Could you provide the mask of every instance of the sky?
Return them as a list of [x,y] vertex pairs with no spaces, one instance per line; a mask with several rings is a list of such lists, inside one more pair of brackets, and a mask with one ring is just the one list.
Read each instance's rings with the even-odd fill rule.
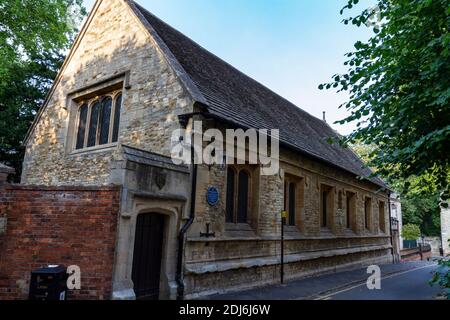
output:
[[[325,110],[328,124],[342,134],[348,134],[355,128],[355,124],[338,125],[333,122],[343,119],[347,115],[347,110],[338,108],[340,104],[347,101],[348,97],[346,93],[337,93],[333,90],[318,90],[319,84],[329,82],[334,74],[346,72],[344,54],[353,50],[354,43],[359,40],[367,40],[372,32],[366,27],[358,28],[341,22],[349,13],[342,16],[338,13],[348,0],[158,0],[136,0],[142,6],[210,51],[248,75],[316,117],[321,118]],[[373,4],[373,0],[365,0],[350,13],[354,15],[361,10]],[[84,0],[85,7],[90,10],[95,0]]]

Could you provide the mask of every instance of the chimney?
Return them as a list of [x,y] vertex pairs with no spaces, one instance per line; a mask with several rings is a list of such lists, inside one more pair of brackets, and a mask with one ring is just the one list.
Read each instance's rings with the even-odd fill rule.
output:
[[326,113],[327,112],[323,111],[323,121],[326,123],[327,122],[326,117]]

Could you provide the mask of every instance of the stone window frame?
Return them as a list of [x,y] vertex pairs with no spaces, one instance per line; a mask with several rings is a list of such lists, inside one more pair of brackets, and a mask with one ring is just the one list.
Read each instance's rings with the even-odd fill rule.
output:
[[341,210],[343,209],[343,191],[341,188],[338,192],[338,209]]
[[378,227],[380,233],[385,234],[387,233],[386,224],[386,202],[383,200],[379,200],[378,203]]
[[[303,226],[303,212],[305,200],[304,196],[305,182],[305,178],[303,177],[297,176],[290,173],[285,173],[284,178],[284,187],[283,200],[284,210],[288,212],[288,218],[286,219],[287,225],[286,225],[288,232],[290,228],[293,232],[296,229],[301,230]],[[288,189],[291,184],[295,184],[295,212],[294,225],[290,219],[290,210],[289,206],[290,200],[290,193]]]
[[[357,211],[358,213],[357,202],[358,194],[356,190],[350,189],[346,189],[344,190],[345,198],[345,207],[346,225],[346,229],[355,232],[357,232]],[[351,195],[351,197],[348,196]]]
[[369,196],[365,196],[364,199],[363,218],[364,223],[363,226],[365,231],[368,232],[372,232],[373,228],[373,198]]
[[[123,93],[121,89],[105,94],[96,96],[92,98],[84,100],[78,103],[77,113],[75,120],[74,134],[73,153],[80,152],[113,146],[117,145],[118,141],[113,141],[113,136],[118,96],[121,96],[121,99],[118,128],[120,133],[120,121],[123,103]],[[95,143],[94,146],[88,147],[88,145],[91,121],[92,111],[93,106],[97,103],[103,104],[102,103],[106,98],[110,98],[112,104],[110,113],[108,137],[108,142],[101,145],[99,141],[100,137],[101,123],[100,119],[102,115],[100,113],[96,131]],[[88,111],[85,124],[84,141],[83,147],[77,149],[77,140],[79,129],[81,108],[85,106],[88,106]]]
[[[227,219],[227,211],[228,187],[226,187],[225,194],[226,200],[225,207],[225,223],[227,231],[235,231],[236,228],[241,230],[240,226],[241,227],[246,230],[251,226],[255,219],[256,212],[255,211],[254,202],[256,195],[256,189],[255,185],[256,181],[256,167],[252,165],[245,165],[233,164],[227,166],[226,173],[226,181],[228,181],[228,173],[230,169],[234,171],[235,178],[234,179],[233,209],[233,222],[229,222]],[[249,180],[248,186],[247,209],[247,215],[245,223],[238,223],[238,209],[239,187],[239,172],[244,171],[248,174]]]
[[[68,93],[66,100],[66,105],[64,109],[68,111],[68,116],[65,137],[66,142],[65,147],[65,155],[69,157],[77,155],[110,151],[118,147],[120,137],[120,133],[123,121],[124,111],[124,101],[126,101],[126,92],[132,87],[130,83],[130,71],[126,70],[109,77],[102,78],[92,83]],[[101,145],[79,149],[76,149],[76,144],[79,121],[79,108],[83,106],[83,102],[90,101],[102,96],[114,94],[115,99],[120,92],[122,95],[120,118],[118,130],[118,142]],[[109,128],[113,128],[113,123],[111,123]],[[84,133],[88,132],[87,125]],[[113,116],[114,109],[111,113]],[[85,121],[88,123],[89,119]]]
[[[332,185],[325,183],[320,183],[319,188],[319,215],[320,227],[321,231],[333,231],[334,227],[335,201],[335,193],[336,187]],[[324,205],[323,196],[323,192],[327,192],[327,202],[326,221],[324,221],[323,216],[323,203]],[[326,222],[326,224],[323,223]]]

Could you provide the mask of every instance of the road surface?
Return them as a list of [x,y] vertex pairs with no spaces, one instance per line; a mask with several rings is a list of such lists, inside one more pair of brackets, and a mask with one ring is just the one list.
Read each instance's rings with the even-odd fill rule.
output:
[[380,290],[369,290],[365,283],[341,290],[324,296],[318,297],[318,300],[431,300],[436,298],[436,296],[442,291],[437,287],[431,287],[428,283],[437,267],[436,265],[431,265],[416,269],[403,272],[389,276],[382,277]]

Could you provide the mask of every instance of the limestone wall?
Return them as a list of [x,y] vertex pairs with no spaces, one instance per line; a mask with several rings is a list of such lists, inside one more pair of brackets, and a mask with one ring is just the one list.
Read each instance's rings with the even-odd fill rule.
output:
[[[392,263],[388,200],[387,194],[371,183],[359,180],[344,171],[325,165],[286,150],[281,150],[281,166],[285,175],[301,177],[304,184],[300,217],[296,227],[286,227],[285,260],[287,264],[285,270],[285,279],[294,279],[323,272],[335,271],[344,268],[353,268],[365,265]],[[189,232],[189,237],[185,255],[186,263],[186,292],[188,297],[196,297],[208,294],[258,286],[279,281],[281,211],[283,207],[284,189],[283,190],[284,176],[261,176],[258,170],[254,170],[252,178],[254,182],[252,196],[253,205],[248,225],[234,225],[225,223],[226,176],[227,172],[225,167],[211,166],[199,166],[195,221]],[[321,228],[320,219],[320,184],[332,185],[334,194],[332,226],[328,229]],[[356,218],[354,230],[347,229],[345,213],[346,209],[345,191],[350,191],[356,194]],[[366,231],[364,220],[364,197],[372,197],[371,229]],[[212,186],[216,187],[220,193],[219,203],[215,206],[210,206],[206,200],[206,190]],[[384,203],[384,224],[387,232],[381,232],[378,210],[380,202]],[[200,237],[200,233],[205,231],[207,223],[216,236],[209,239]],[[341,204],[339,204],[339,192],[342,192]]]
[[[208,295],[280,283],[280,240],[245,239],[223,240],[216,239],[209,242],[196,241],[189,243],[190,252],[186,264],[185,272],[186,298],[197,298]],[[392,263],[389,239],[384,237],[356,238],[339,239],[331,237],[325,238],[287,240],[285,244],[285,273],[284,278],[289,281],[319,274],[358,268],[374,264],[378,265]]]
[[129,74],[129,89],[123,88],[123,100],[119,138],[120,143],[168,155],[170,150],[170,136],[173,130],[178,127],[177,115],[189,112],[192,104],[162,54],[151,40],[146,30],[138,21],[129,8],[121,0],[108,0],[101,3],[81,40],[73,49],[73,54],[63,71],[46,108],[31,135],[27,144],[22,183],[52,185],[107,184],[109,180],[111,160],[118,149],[114,145],[87,152],[74,153],[69,140],[74,136],[74,125],[78,105],[71,100],[73,92],[87,88],[86,93],[90,94],[103,88],[102,81],[124,72]]

